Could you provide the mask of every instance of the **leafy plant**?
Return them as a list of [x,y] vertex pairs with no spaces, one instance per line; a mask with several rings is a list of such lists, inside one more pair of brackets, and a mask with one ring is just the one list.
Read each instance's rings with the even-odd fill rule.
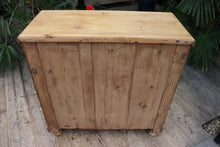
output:
[[75,6],[75,1],[73,0],[35,0],[35,3],[34,3],[38,10],[38,11],[43,10],[62,10],[75,9],[74,4]]
[[218,2],[214,0],[183,0],[178,4],[177,8],[183,12],[184,13],[196,18],[196,26],[203,25],[212,21],[215,19],[215,8],[214,4],[215,4]]
[[21,61],[23,55],[21,51],[20,52],[20,47],[16,40],[17,37],[25,27],[38,13],[39,11],[44,10],[68,9],[74,9],[74,0],[0,0],[0,71],[4,72],[4,71],[8,69],[12,69],[15,65]]
[[12,45],[13,45],[11,35],[10,27],[11,25],[11,18],[9,22],[2,17],[0,19],[0,66],[0,70],[4,72],[7,69],[12,69],[16,63],[20,61],[20,56],[18,52]]
[[220,29],[219,25],[220,15],[219,17],[220,9],[220,1],[218,0],[167,0],[164,6],[164,11],[168,11],[173,12],[186,28],[193,36],[196,40],[196,45],[191,48],[189,56],[186,62],[194,66],[200,66],[202,67],[202,71],[206,70],[207,71],[212,67],[213,61],[215,58],[219,58],[220,52],[219,46],[220,42]]

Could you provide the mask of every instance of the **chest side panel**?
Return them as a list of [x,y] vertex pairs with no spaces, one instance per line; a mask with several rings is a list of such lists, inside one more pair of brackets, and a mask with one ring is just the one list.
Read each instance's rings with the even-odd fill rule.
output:
[[162,96],[167,80],[170,70],[171,65],[176,47],[176,45],[169,45],[147,44],[138,44],[136,48],[135,65],[134,69],[134,73],[131,90],[130,100],[129,107],[128,122],[127,127],[130,129],[137,129],[152,128],[158,111],[159,106]]

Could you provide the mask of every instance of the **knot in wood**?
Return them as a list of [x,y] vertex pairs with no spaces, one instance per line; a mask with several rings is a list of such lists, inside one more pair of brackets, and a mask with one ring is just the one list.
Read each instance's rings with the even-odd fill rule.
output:
[[187,55],[185,52],[181,57],[182,60],[185,60]]
[[45,37],[48,38],[54,38],[49,34],[45,34]]
[[115,49],[108,49],[108,53],[112,53],[114,50]]
[[31,71],[33,74],[37,74],[37,70],[36,69],[32,69]]

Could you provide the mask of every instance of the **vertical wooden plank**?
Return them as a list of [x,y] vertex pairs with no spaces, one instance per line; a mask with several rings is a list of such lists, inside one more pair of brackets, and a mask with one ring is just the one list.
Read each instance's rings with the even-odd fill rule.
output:
[[186,60],[187,58],[190,47],[189,45],[177,45],[177,46],[173,60],[167,83],[166,86],[166,88],[163,94],[163,97],[160,103],[159,111],[158,112],[154,127],[152,131],[154,133],[159,133],[161,130],[167,114],[175,92],[177,86]]
[[93,43],[92,46],[93,61],[94,75],[94,81],[96,109],[96,127],[99,129],[126,129],[127,120],[129,92],[130,88],[134,60],[135,48],[135,44],[121,44],[99,43]]
[[39,96],[40,102],[41,103],[45,118],[47,122],[48,128],[50,131],[54,133],[59,132],[59,128],[54,112],[53,107],[51,103],[51,100],[49,96],[45,77],[44,73],[42,69],[41,60],[40,60],[36,44],[34,43],[22,43],[23,49],[27,58],[32,75],[35,85],[37,91]]
[[85,147],[89,146],[87,141],[84,135],[84,134],[81,133],[81,130],[63,130],[63,134],[57,138],[57,139],[59,143],[59,147]]
[[[176,90],[176,94],[175,94],[171,105],[169,110],[168,114],[165,119],[166,123],[164,123],[164,128],[162,132],[165,130],[167,130],[167,124],[169,120],[169,118],[172,119],[174,125],[174,123],[176,123],[178,128],[182,130],[182,131],[188,138],[188,139],[184,141],[190,144],[188,146],[195,144],[193,145],[195,145],[202,140],[203,140],[209,137],[210,136],[201,126],[202,122],[206,121],[206,119],[196,112],[196,105],[194,105],[194,107],[189,106],[185,101],[182,101],[182,99],[180,95],[179,96]],[[184,136],[179,134],[178,136],[183,140]],[[199,102],[198,100],[198,104],[200,104]]]
[[95,123],[95,105],[94,88],[93,77],[92,60],[91,47],[91,43],[79,43],[79,51],[80,55],[81,71],[82,76],[83,92],[83,96],[85,108],[86,122],[86,128],[89,129],[94,129],[96,128]]
[[157,113],[164,89],[166,85],[166,81],[168,77],[170,66],[172,61],[176,46],[174,45],[169,45],[147,44],[138,44],[136,50],[136,54],[134,72],[133,83],[131,91],[130,103],[128,119],[128,129],[142,129],[153,128],[154,121]]
[[24,92],[23,85],[21,77],[20,69],[17,67],[13,72],[7,71],[5,75],[6,75],[5,83],[6,85],[5,91],[5,95],[7,106],[7,125],[8,129],[7,133],[8,137],[8,146],[36,146],[35,142],[35,138],[34,138],[32,126],[28,110],[28,107]]
[[118,147],[118,145],[115,141],[113,135],[112,137],[112,132],[117,131],[115,130],[98,130],[96,134],[96,135],[98,138],[100,142],[103,142],[101,143],[105,145],[103,146],[109,146],[112,147],[110,146],[117,147]]
[[6,104],[5,89],[6,87],[5,82],[5,78],[6,78],[3,74],[1,75],[0,76],[0,146],[2,147],[6,147],[10,146],[8,144],[8,135],[7,130],[8,132],[7,116],[7,108]]
[[101,140],[103,139],[99,137],[101,136],[98,135],[98,131],[96,130],[80,130],[80,133],[84,135],[81,136],[84,136],[86,141],[88,145],[86,146],[93,147],[106,147],[110,145],[105,142]]
[[111,74],[109,69],[113,68],[112,67],[112,65],[107,63],[111,63],[111,54],[108,54],[106,53],[105,44],[93,43],[92,46],[92,53],[93,63],[94,81],[95,100],[95,106],[96,124],[96,128],[99,129],[103,129],[105,124],[105,118],[104,120],[105,112],[105,99],[109,98],[108,87],[106,86],[110,85],[111,80],[110,76]]
[[46,79],[45,80],[48,86],[48,90],[52,100],[52,103],[58,123],[61,128],[67,128],[65,129],[74,128],[85,128],[86,124],[85,115],[85,106],[83,100],[83,91],[81,71],[80,67],[79,50],[79,43],[37,43],[40,58],[42,62],[43,71],[44,71]]

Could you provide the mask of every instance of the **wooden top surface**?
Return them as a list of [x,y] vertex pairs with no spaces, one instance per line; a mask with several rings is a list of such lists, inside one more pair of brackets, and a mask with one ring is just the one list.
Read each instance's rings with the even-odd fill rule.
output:
[[134,43],[158,43],[181,44],[193,44],[194,40],[193,38],[182,25],[172,13],[156,12],[149,12],[127,11],[102,11],[94,10],[96,11],[76,10],[49,10],[45,11],[41,11],[25,29],[19,36],[18,40],[22,42],[111,42]]

